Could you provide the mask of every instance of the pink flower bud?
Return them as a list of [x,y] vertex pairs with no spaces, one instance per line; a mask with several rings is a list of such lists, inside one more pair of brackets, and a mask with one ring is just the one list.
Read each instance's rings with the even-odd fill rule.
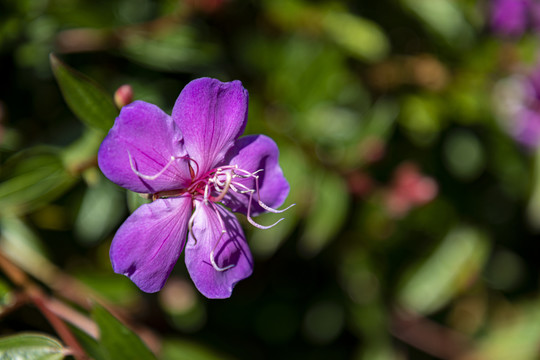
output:
[[116,91],[114,95],[114,99],[115,105],[119,108],[121,108],[129,104],[133,101],[133,90],[131,86],[126,84],[119,87]]

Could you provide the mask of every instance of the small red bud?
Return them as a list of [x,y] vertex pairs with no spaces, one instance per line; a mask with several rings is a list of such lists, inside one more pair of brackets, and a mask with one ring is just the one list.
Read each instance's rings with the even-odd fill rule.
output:
[[129,85],[121,85],[116,91],[114,95],[114,99],[115,105],[119,108],[121,108],[126,105],[130,104],[133,100],[133,90],[131,86]]

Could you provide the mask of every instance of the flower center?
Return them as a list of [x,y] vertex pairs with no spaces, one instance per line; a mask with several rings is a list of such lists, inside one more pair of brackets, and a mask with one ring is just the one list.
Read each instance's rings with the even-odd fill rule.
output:
[[[239,168],[238,165],[228,165],[216,168],[199,177],[196,175],[198,172],[198,164],[194,162],[197,168],[195,172],[190,165],[189,168],[192,181],[188,187],[180,189],[160,191],[151,195],[153,201],[163,198],[179,197],[185,194],[189,194],[193,200],[202,201],[206,206],[210,206],[216,214],[221,226],[221,235],[217,240],[210,255],[210,261],[215,270],[220,271],[226,271],[235,265],[230,265],[222,268],[217,265],[214,259],[214,251],[223,236],[227,231],[219,211],[215,208],[217,203],[222,201],[229,192],[231,197],[238,196],[248,198],[239,200],[243,203],[247,202],[246,218],[254,226],[260,229],[267,229],[271,228],[283,220],[284,218],[279,219],[273,224],[266,226],[259,224],[252,219],[251,214],[251,209],[255,194],[256,196],[257,204],[265,210],[272,213],[281,213],[287,210],[295,204],[281,210],[272,208],[261,201],[259,190],[259,175],[257,175],[265,169],[259,169],[254,172]],[[162,175],[165,171],[177,158],[171,157],[170,161],[157,174],[151,175],[142,174],[136,170],[135,166],[132,161],[131,155],[129,155],[132,171],[138,176],[144,179],[153,180]],[[196,211],[194,211],[188,222],[188,229],[196,243],[197,241],[192,230],[195,219]]]

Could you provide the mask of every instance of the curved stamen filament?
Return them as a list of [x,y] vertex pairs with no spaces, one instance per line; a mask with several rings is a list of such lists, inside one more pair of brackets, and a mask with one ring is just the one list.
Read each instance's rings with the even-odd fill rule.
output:
[[[214,248],[210,254],[210,260],[213,267],[216,271],[222,272],[234,267],[235,265],[236,264],[231,264],[224,267],[219,267],[216,263],[214,259],[214,255],[215,247]],[[216,245],[217,247],[217,244]]]
[[188,222],[188,229],[189,233],[192,237],[194,241],[193,247],[194,246],[198,243],[198,242],[192,230],[195,218],[196,211],[194,211],[190,218]]
[[132,171],[138,176],[146,180],[154,180],[161,176],[170,166],[172,164],[173,164],[176,159],[173,155],[171,157],[167,164],[157,173],[153,175],[146,175],[141,173],[135,168],[135,164],[133,163],[133,159],[128,149],[128,154],[130,166]]
[[262,208],[269,212],[279,214],[277,213],[282,213],[286,211],[292,207],[296,205],[297,204],[292,204],[285,208],[286,209],[280,209],[282,210],[272,208],[265,204],[260,200],[259,199],[258,203]]
[[277,220],[274,224],[266,226],[259,224],[252,219],[251,214],[251,205],[253,197],[253,190],[249,192],[249,199],[248,204],[247,215],[246,216],[248,221],[254,226],[260,229],[268,229],[273,227],[283,220],[285,219],[283,218]]
[[221,227],[221,233],[212,250],[210,254],[210,260],[213,267],[216,271],[222,272],[227,270],[235,266],[235,264],[231,264],[224,267],[221,267],[216,264],[214,257],[214,252],[221,240],[224,234],[227,232],[222,218],[218,210],[216,209],[214,204],[212,204],[213,207],[216,214]]
[[253,198],[254,193],[256,193],[258,200],[258,204],[265,210],[272,213],[281,213],[291,208],[294,204],[291,205],[286,208],[281,210],[275,209],[269,206],[262,202],[260,198],[259,183],[259,177],[256,173],[263,171],[263,169],[260,169],[252,173],[242,169],[235,168],[234,173],[234,177],[241,178],[254,178],[255,185],[255,189],[252,189],[241,183],[236,181],[229,184],[228,185],[232,190],[240,194],[249,194],[248,207],[246,216],[248,221],[254,226],[260,229],[267,229],[271,228],[281,222],[284,218],[277,220],[274,224],[266,226],[260,224],[254,221],[251,215],[251,209]]
[[218,202],[222,200],[226,194],[228,190],[232,180],[232,176],[230,172],[227,172],[226,174],[226,178],[223,189],[217,198],[212,199],[213,201]]

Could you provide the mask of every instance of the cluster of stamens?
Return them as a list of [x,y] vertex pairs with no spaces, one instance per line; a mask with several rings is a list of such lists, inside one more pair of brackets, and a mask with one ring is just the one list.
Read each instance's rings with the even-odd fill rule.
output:
[[[191,165],[189,166],[192,182],[187,188],[163,191],[152,194],[152,199],[155,200],[162,198],[179,197],[185,194],[190,194],[193,200],[202,198],[203,203],[208,206],[211,206],[217,217],[221,227],[221,234],[214,246],[210,254],[210,261],[214,269],[221,272],[229,269],[235,266],[235,263],[224,267],[219,267],[216,263],[214,257],[214,252],[220,241],[223,236],[227,231],[220,213],[216,208],[216,203],[221,202],[230,190],[239,194],[244,194],[249,197],[246,215],[248,221],[254,226],[260,229],[268,229],[273,227],[283,220],[284,218],[279,219],[273,224],[266,226],[260,224],[254,221],[251,216],[251,208],[254,195],[256,195],[258,205],[268,212],[275,213],[281,213],[287,210],[296,204],[293,204],[284,209],[280,210],[272,208],[261,201],[259,190],[259,174],[264,169],[259,169],[254,172],[250,172],[240,168],[236,165],[228,165],[216,168],[199,177],[198,175],[199,167],[195,160],[185,157],[177,158],[172,156],[166,165],[157,173],[153,175],[145,175],[136,170],[131,154],[128,152],[131,169],[139,177],[146,180],[154,180],[161,176],[176,160],[187,160],[195,165],[196,171]],[[196,244],[197,240],[194,235],[192,229],[196,212],[193,212],[188,223],[188,229]],[[254,188],[251,188],[240,181],[253,178]]]

